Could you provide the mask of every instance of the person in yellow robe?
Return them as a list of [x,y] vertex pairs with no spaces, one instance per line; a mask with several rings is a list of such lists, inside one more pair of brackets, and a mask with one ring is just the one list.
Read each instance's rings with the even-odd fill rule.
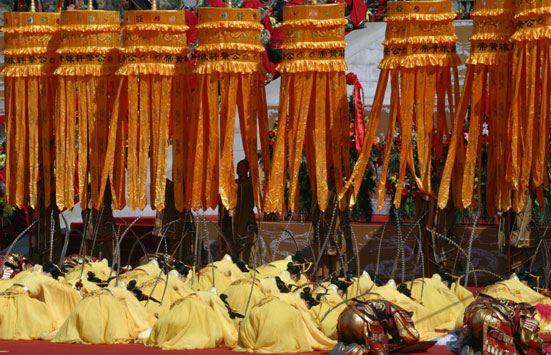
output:
[[[498,282],[483,289],[480,293],[496,298],[501,298],[511,300],[517,303],[525,302],[533,306],[542,305],[547,306],[551,306],[551,299],[533,290],[515,274],[512,274],[510,279]],[[541,315],[539,309],[535,317],[540,323],[540,333],[547,334],[551,334],[551,319]]]
[[239,329],[239,325],[247,310],[251,308],[262,299],[266,297],[264,293],[262,285],[259,280],[247,279],[244,279],[233,282],[223,293],[220,297],[227,302],[230,309],[234,316],[232,319],[236,328]]
[[346,305],[336,291],[329,289],[324,293],[315,295],[319,302],[318,304],[310,308],[310,313],[314,321],[326,336],[333,340],[338,340],[337,325],[338,318],[340,314],[346,307]]
[[174,302],[194,292],[186,283],[189,271],[182,263],[176,261],[175,268],[166,274],[161,272],[154,277],[148,279],[138,286],[143,295],[147,296],[147,299],[141,301],[142,305],[148,309],[158,318],[167,313]]
[[249,276],[245,271],[241,270],[237,264],[240,261],[226,254],[221,260],[211,263],[214,265],[232,282],[245,278]]
[[443,284],[440,277],[437,275],[431,278],[420,278],[406,284],[411,291],[412,298],[418,301],[422,304],[429,310],[435,329],[442,331],[448,331],[456,329],[456,321],[459,316],[463,314],[465,308],[463,304],[451,290]]
[[218,347],[233,347],[237,341],[237,331],[230,319],[222,302],[214,294],[207,292],[197,292],[189,295],[175,302],[167,313],[158,319],[154,326],[148,339],[145,340],[145,345],[151,347],[159,347],[166,350],[179,350],[206,349]]
[[296,293],[287,293],[285,294],[281,294],[277,296],[279,299],[289,304],[299,311],[301,316],[302,325],[306,335],[306,338],[310,346],[315,350],[331,350],[336,345],[336,341],[329,338],[321,331],[313,319],[305,301],[306,300]]
[[134,340],[135,334],[130,325],[125,307],[117,300],[112,291],[105,288],[100,288],[85,295],[81,301],[73,310],[51,341],[57,343],[103,344],[109,344],[128,343]]
[[278,287],[276,277],[271,277],[262,278],[258,279],[262,286],[263,291],[266,297],[268,297],[272,295],[276,295],[280,293],[280,291]]
[[87,262],[83,264],[82,263],[76,266],[65,275],[65,282],[69,284],[79,279],[83,278],[87,278],[88,272],[93,272],[95,276],[103,280],[107,280],[109,277],[117,275],[113,271],[108,265],[107,260],[103,261],[97,262]]
[[352,284],[348,287],[347,294],[351,298],[360,296],[365,293],[370,291],[370,290],[377,285],[372,281],[371,276],[366,272],[368,271],[363,271],[360,277],[354,278],[352,280]]
[[199,270],[196,277],[191,281],[191,288],[196,291],[206,291],[211,288],[215,288],[219,293],[224,291],[231,283],[231,276],[227,275],[214,264],[209,264]]
[[309,352],[313,350],[307,339],[306,331],[303,324],[301,312],[291,305],[275,296],[271,296],[262,300],[249,310],[241,324],[237,345],[233,350],[238,352],[259,353],[288,353]]
[[443,336],[443,334],[436,332],[431,315],[430,311],[427,307],[413,299],[407,287],[401,286],[400,288],[396,287],[395,281],[391,279],[386,285],[373,288],[366,296],[360,297],[361,300],[378,299],[382,299],[391,302],[408,311],[413,313],[412,319],[419,334],[420,341],[424,341],[429,340]]
[[[0,339],[12,340],[33,339],[40,338],[43,333],[51,332],[59,328],[65,319],[80,300],[78,292],[39,271],[24,272],[15,279],[16,283],[12,284],[9,288],[0,294],[0,332]],[[58,268],[56,273],[52,270],[47,272],[55,277],[61,277],[61,273]]]

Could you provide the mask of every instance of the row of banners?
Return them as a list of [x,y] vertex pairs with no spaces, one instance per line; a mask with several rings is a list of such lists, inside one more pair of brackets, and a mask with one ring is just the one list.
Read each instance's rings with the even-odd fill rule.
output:
[[[128,11],[121,20],[119,12],[90,10],[55,13],[4,13],[6,49],[5,81],[7,129],[6,198],[14,206],[48,206],[55,202],[59,209],[72,209],[76,201],[100,210],[108,188],[114,208],[143,209],[147,203],[147,175],[150,170],[150,207],[164,209],[168,146],[172,144],[175,207],[179,210],[214,208],[220,201],[228,209],[235,207],[237,199],[234,177],[233,144],[235,125],[239,123],[246,157],[250,166],[254,197],[258,208],[268,213],[298,210],[298,177],[302,154],[306,153],[311,189],[322,212],[332,205],[333,188],[341,210],[354,205],[370,155],[389,81],[391,93],[390,120],[378,196],[382,207],[394,132],[398,128],[402,138],[395,206],[400,206],[402,187],[408,170],[423,194],[434,196],[442,209],[450,200],[459,208],[473,207],[482,187],[482,122],[487,119],[489,132],[486,185],[486,207],[490,213],[523,208],[525,192],[533,188],[543,201],[542,187],[548,183],[547,162],[549,143],[551,5],[541,1],[484,0],[476,2],[466,78],[460,93],[452,1],[411,1],[389,2],[384,52],[378,85],[365,132],[356,166],[350,163],[350,122],[346,90],[344,51],[345,4],[319,4],[284,7],[282,61],[277,68],[282,75],[276,143],[270,154],[259,9],[203,8],[198,9],[198,61],[194,69],[187,62],[185,11]],[[445,162],[439,188],[433,186],[434,171],[440,161]],[[190,74],[197,74],[196,89],[191,91]],[[361,126],[363,116],[356,111],[356,123]],[[261,182],[260,169],[264,170],[265,181]]]

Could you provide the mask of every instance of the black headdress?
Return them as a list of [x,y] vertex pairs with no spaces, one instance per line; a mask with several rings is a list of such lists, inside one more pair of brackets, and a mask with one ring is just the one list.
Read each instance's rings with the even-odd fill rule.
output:
[[336,285],[338,289],[344,291],[342,292],[346,293],[348,286],[348,284],[344,281],[342,281],[335,277],[333,277],[331,281],[332,284]]
[[403,294],[410,298],[412,297],[411,292],[405,283],[401,283],[397,288],[397,292],[398,291]]
[[145,301],[149,299],[157,303],[161,304],[161,302],[152,297],[148,297],[147,295],[144,295],[142,291],[138,288],[136,286],[137,283],[136,280],[131,280],[128,285],[127,288],[128,291],[132,292],[139,301]]
[[299,267],[295,265],[291,262],[290,261],[287,265],[287,271],[292,275],[300,275],[301,272],[300,267]]
[[314,306],[320,303],[318,301],[312,297],[311,291],[309,287],[305,287],[301,293],[300,296],[303,300],[309,303],[310,307]]
[[54,279],[57,279],[58,277],[63,275],[63,273],[59,267],[51,262],[47,262],[43,267],[43,272],[48,273],[50,273]]
[[278,288],[281,293],[286,293],[290,292],[290,290],[288,286],[283,282],[279,276],[276,276],[275,279],[276,283]]
[[172,263],[173,268],[180,274],[182,275],[186,275],[186,277],[189,273],[189,270],[187,266],[183,263],[179,261],[176,261]]
[[438,275],[440,276],[442,281],[445,281],[449,283],[450,285],[453,284],[454,280],[452,276],[453,275],[451,275],[442,269],[441,269],[437,271]]
[[87,274],[88,277],[87,278],[88,281],[96,283],[98,286],[102,287],[106,287],[108,286],[108,282],[102,280],[97,277],[96,276],[92,271],[88,271]]

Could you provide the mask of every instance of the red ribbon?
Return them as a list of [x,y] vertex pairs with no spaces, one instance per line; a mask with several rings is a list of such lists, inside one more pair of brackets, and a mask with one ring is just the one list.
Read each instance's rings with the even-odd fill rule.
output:
[[354,85],[354,106],[355,120],[354,124],[355,130],[355,146],[357,151],[360,152],[364,142],[365,128],[364,118],[365,116],[363,108],[364,96],[363,88],[360,82],[357,77],[354,73],[350,73],[346,75],[346,81],[348,85]]

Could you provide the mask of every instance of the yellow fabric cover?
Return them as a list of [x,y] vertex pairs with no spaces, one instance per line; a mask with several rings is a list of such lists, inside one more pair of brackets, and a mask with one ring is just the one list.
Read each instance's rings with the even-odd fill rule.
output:
[[[234,282],[222,292],[227,296],[226,302],[227,301],[232,311],[245,316],[248,305],[249,310],[266,296],[263,291],[262,283],[258,280],[256,280],[253,285],[253,279],[242,279]],[[239,324],[243,318],[235,317],[233,321],[237,329],[239,328]]]
[[174,303],[169,312],[160,318],[155,324],[149,337],[145,342],[145,346],[156,347],[160,347],[166,350],[173,349],[183,350],[215,348],[216,347],[231,347],[235,345],[237,338],[237,333],[230,319],[218,303],[208,296],[208,292],[199,294],[192,294]]
[[[192,293],[193,291],[175,276],[162,274],[160,278],[156,276],[149,279],[138,286],[144,295],[152,297],[163,304],[160,304],[152,300],[140,301],[154,316],[158,318],[167,313],[174,302]],[[168,285],[167,282],[167,277],[168,279]]]
[[348,298],[352,298],[360,296],[360,295],[369,291],[375,286],[369,275],[363,276],[363,275],[354,280],[353,284],[349,286],[347,290],[347,294]]
[[258,279],[260,282],[262,286],[263,291],[266,297],[279,294],[280,292],[277,286],[277,284],[275,280],[275,277],[271,276],[273,277],[268,277],[260,279]]
[[131,292],[121,287],[110,287],[109,289],[118,301],[123,305],[128,321],[128,328],[132,337],[136,338],[140,332],[152,328],[157,319],[155,317],[149,310],[143,307],[143,306]]
[[[261,267],[264,267],[270,265],[277,267],[279,270],[284,271],[282,270],[287,270],[287,266],[289,262],[292,262],[292,257],[289,256],[283,259],[274,261],[266,265],[262,265]],[[269,276],[273,276],[271,275],[266,275]]]
[[0,294],[0,306],[2,310],[0,317],[0,339],[7,340],[25,340],[36,339],[40,337],[42,333],[52,332],[55,328],[45,303],[30,297],[21,286],[14,286]]
[[279,276],[283,270],[286,270],[286,264],[284,269],[275,265],[272,263],[269,264],[265,264],[255,268],[257,271],[257,277],[260,278],[272,277]]
[[237,345],[233,350],[238,352],[261,353],[287,353],[308,352],[313,350],[307,339],[307,335],[303,323],[301,312],[289,304],[281,300],[274,296],[264,299],[253,307],[242,321]]
[[246,276],[239,268],[238,266],[231,261],[225,259],[221,259],[221,260],[213,262],[212,264],[216,266],[219,270],[233,282],[245,278]]
[[[69,272],[65,276],[65,282],[67,283],[81,279],[87,279],[88,277],[87,273],[91,271],[94,273],[97,278],[104,281],[108,279],[110,274],[110,270],[109,266],[101,262],[92,262],[92,263],[80,264],[76,266]],[[115,272],[111,272],[111,276],[115,276]]]
[[452,291],[462,303],[465,308],[469,306],[474,300],[475,299],[473,293],[461,285],[459,284],[459,280],[450,286],[450,288]]
[[413,299],[417,300],[429,310],[436,330],[451,330],[455,329],[455,325],[458,315],[464,312],[464,306],[454,293],[441,282],[433,278],[414,279],[413,284],[409,281],[408,286],[410,288]]
[[21,278],[16,282],[27,287],[30,296],[44,302],[50,316],[54,329],[59,329],[65,320],[77,304],[80,302],[81,298],[78,292],[72,288],[50,277],[46,276],[40,272],[32,272]]
[[306,306],[305,302],[300,297],[300,296],[293,293],[280,293],[277,297],[281,300],[289,304],[300,312],[303,326],[305,331],[307,341],[314,350],[331,350],[336,345],[336,341],[329,338],[321,331],[313,319],[311,314]]
[[199,271],[198,275],[192,283],[190,287],[194,290],[207,291],[210,287],[215,287],[220,294],[231,284],[231,279],[229,275],[228,276],[214,265],[208,265]]
[[328,294],[321,297],[319,304],[310,308],[310,312],[314,321],[326,336],[333,340],[338,340],[337,324],[340,314],[346,307],[346,303],[338,304],[342,302],[342,298],[334,291],[328,290]]
[[58,343],[107,344],[128,343],[134,340],[133,331],[129,326],[129,322],[126,309],[113,295],[108,289],[102,289],[90,292],[72,311],[52,340],[52,342]]

